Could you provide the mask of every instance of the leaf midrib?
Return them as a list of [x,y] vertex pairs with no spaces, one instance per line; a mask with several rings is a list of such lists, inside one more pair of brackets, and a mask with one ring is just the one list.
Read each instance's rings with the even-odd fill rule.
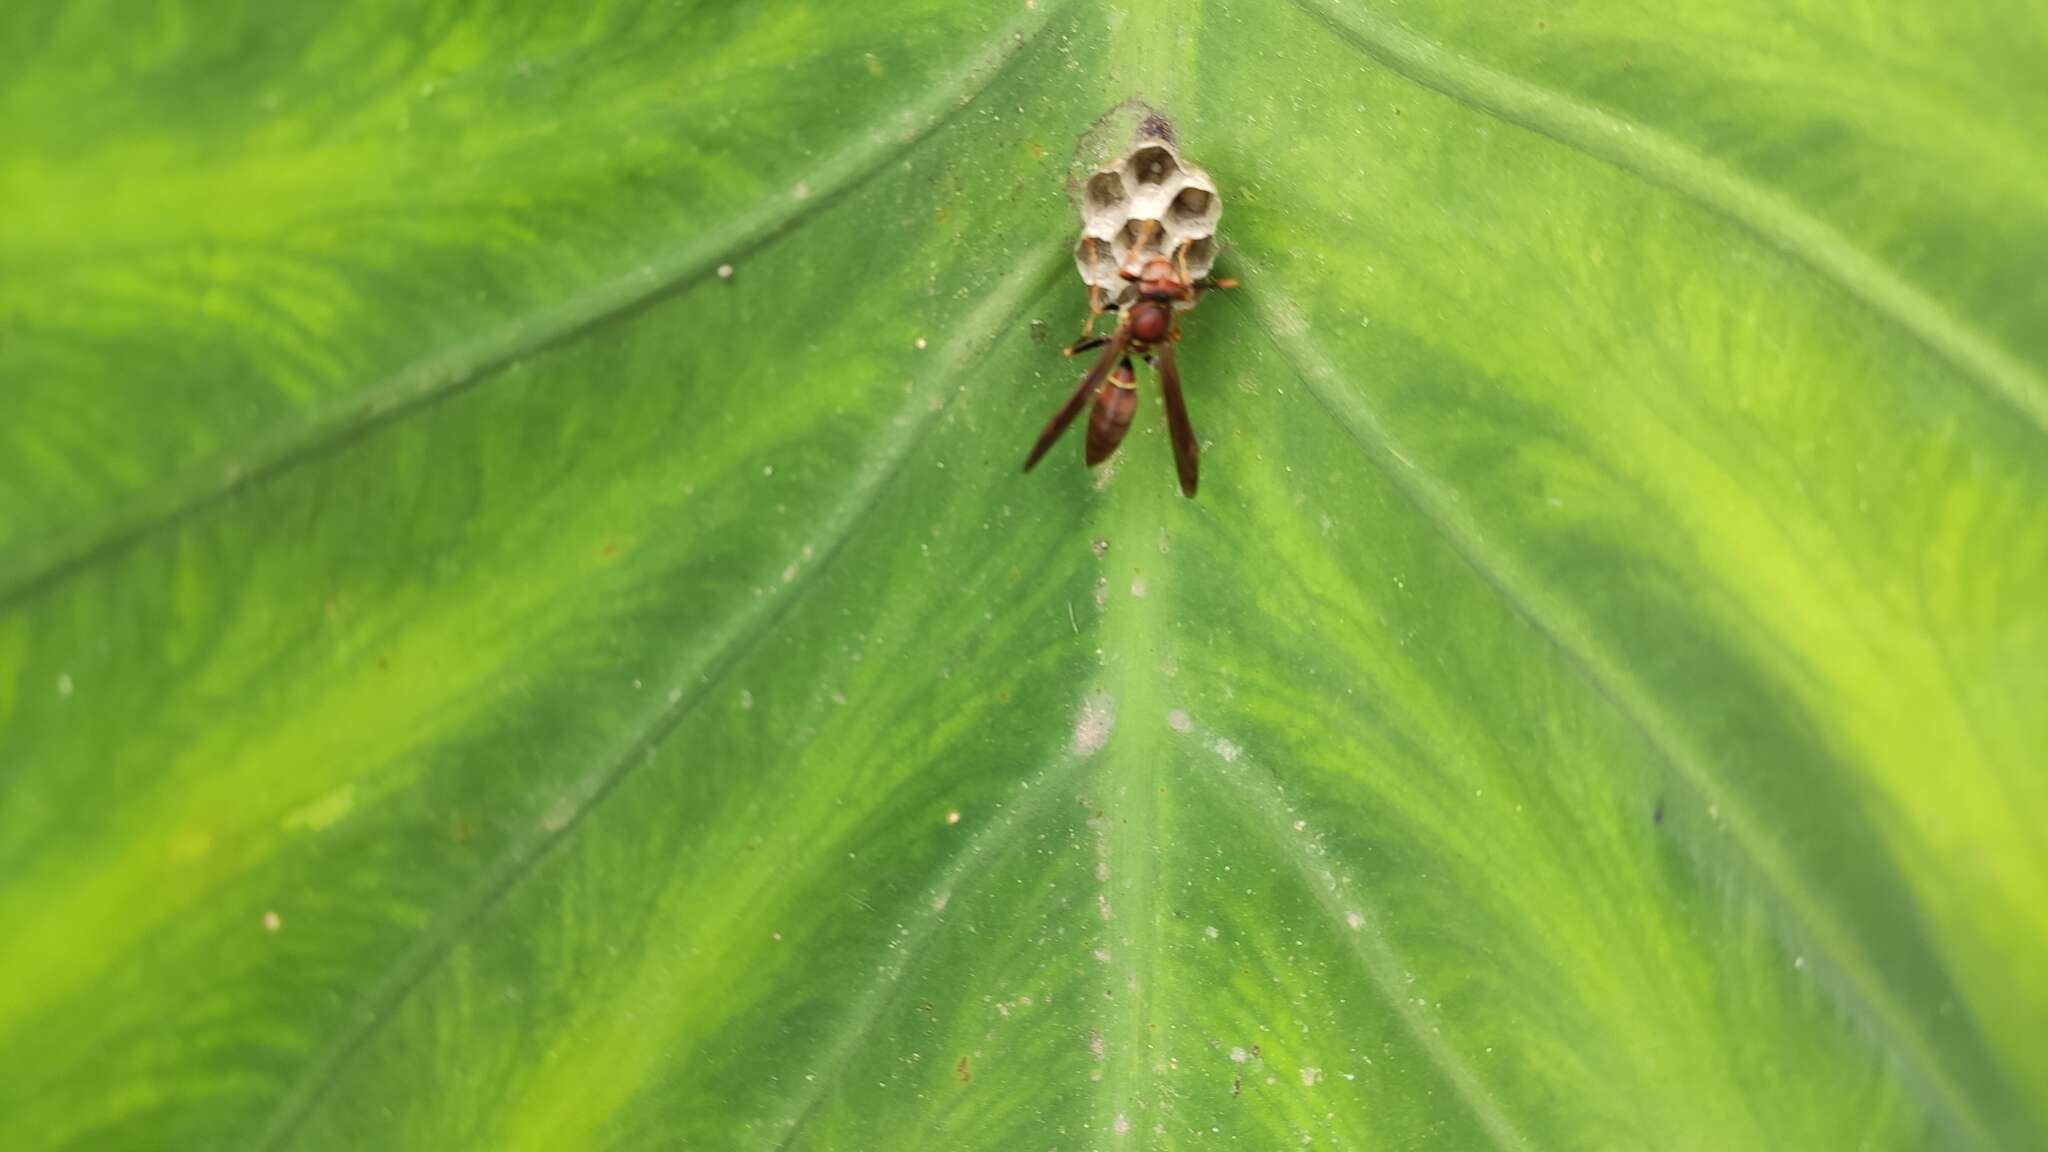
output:
[[[1157,997],[1155,961],[1161,946],[1158,864],[1161,738],[1167,712],[1155,668],[1173,649],[1161,617],[1176,585],[1169,554],[1156,555],[1142,544],[1164,520],[1161,502],[1175,500],[1163,476],[1105,476],[1107,490],[1121,485],[1127,490],[1109,501],[1100,539],[1108,541],[1103,602],[1095,621],[1105,665],[1103,700],[1113,719],[1095,792],[1108,825],[1099,831],[1108,843],[1101,862],[1108,868],[1098,905],[1111,955],[1104,969],[1110,1018],[1102,1030],[1107,1045],[1102,1128],[1115,1134],[1119,1120],[1136,1133],[1133,1147],[1148,1147],[1158,1105],[1148,1074]],[[1155,397],[1144,395],[1140,415],[1150,420],[1157,409]],[[1119,464],[1134,468],[1132,445]]]
[[[562,308],[515,320],[468,348],[442,351],[402,371],[362,399],[326,411],[292,430],[254,465],[177,485],[171,495],[9,574],[0,574],[0,612],[11,608],[72,575],[247,488],[317,460],[487,379],[510,362],[580,338],[689,287],[715,267],[771,242],[855,189],[950,118],[996,77],[969,69],[914,107],[938,112],[915,136],[880,145],[860,140],[823,165],[810,201],[778,203],[713,231],[662,258],[655,278],[635,273],[598,285]],[[1643,133],[1610,133],[1618,142],[1603,150],[1586,138],[1585,124],[1627,124],[1526,82],[1436,52],[1396,28],[1376,27],[1376,39],[1356,30],[1320,0],[1293,0],[1354,45],[1421,85],[1688,196],[1792,254],[2030,418],[2037,428],[2048,428],[2048,390],[2031,370],[1821,223],[1668,140]],[[1411,483],[1381,455],[1396,453],[1393,443],[1373,421],[1366,434],[1332,407],[1375,465],[1388,474],[1444,537],[1505,601],[1568,655],[1568,663],[1676,765],[1711,782],[1711,761],[1675,744],[1653,694],[1625,674],[1551,598],[1469,526],[1448,521],[1440,483],[1417,471]],[[660,729],[619,761],[562,833],[511,859],[503,883],[488,884],[472,909],[456,919],[387,1007],[394,1007],[472,927],[664,738],[702,695],[693,692]],[[776,626],[817,577],[805,581],[713,643],[691,683],[716,679]],[[827,566],[886,482],[887,474],[852,510],[812,573]],[[318,1098],[291,1112],[297,1090],[278,1114],[285,1124],[268,1144],[285,1144]],[[1981,1140],[1983,1124],[1947,1083],[1942,1093]],[[997,42],[996,72],[1024,50],[1006,35]],[[1332,396],[1281,349],[1319,402],[1330,407]],[[895,459],[911,451],[929,423],[919,412]],[[1939,1077],[1940,1068],[1905,1030],[1916,1061]],[[330,1076],[367,1041],[367,1035],[345,1047]],[[1760,873],[1782,888],[1784,879],[1758,860]],[[368,1027],[371,1032],[392,1013],[379,1010]],[[1738,830],[1737,842],[1753,853],[1756,847]]]

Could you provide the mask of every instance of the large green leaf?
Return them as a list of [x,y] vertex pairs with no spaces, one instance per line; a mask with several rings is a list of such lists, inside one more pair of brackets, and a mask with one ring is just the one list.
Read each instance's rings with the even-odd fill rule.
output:
[[[13,5],[0,24],[0,1146],[4,1148],[2039,1148],[2048,1128],[2048,155],[2040,5],[1735,1],[1674,7],[1299,0],[597,6],[79,2]],[[1226,195],[1224,268],[1244,282],[1191,314],[1180,358],[1206,454],[1201,498],[1180,498],[1152,400],[1119,465],[1091,477],[1071,443],[1028,478],[1017,464],[1076,371],[1056,353],[1082,316],[1063,185],[1077,140],[1133,92],[1167,109]]]

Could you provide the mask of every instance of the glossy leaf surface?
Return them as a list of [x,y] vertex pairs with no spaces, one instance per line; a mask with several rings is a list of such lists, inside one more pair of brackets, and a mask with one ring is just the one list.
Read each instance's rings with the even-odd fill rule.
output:
[[[0,642],[0,1148],[2036,1148],[2048,1139],[2048,324],[2048,93],[2037,80],[2048,23],[2029,6],[1726,4],[1698,12],[1340,0],[962,4],[896,0],[871,5],[439,6],[41,5],[0,17]],[[1027,478],[1022,454],[1080,370],[1057,354],[1083,316],[1064,184],[1077,140],[1133,93],[1163,107],[1224,192],[1227,292],[1190,313],[1177,355],[1203,452],[1201,497],[1181,499],[1150,374],[1134,432],[1108,469],[1084,471],[1076,432]]]

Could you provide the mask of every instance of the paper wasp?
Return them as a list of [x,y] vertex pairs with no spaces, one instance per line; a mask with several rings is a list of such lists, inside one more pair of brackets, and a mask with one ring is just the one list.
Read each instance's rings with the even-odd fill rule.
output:
[[[1126,436],[1138,404],[1134,358],[1144,359],[1158,374],[1182,494],[1192,497],[1197,491],[1199,446],[1192,428],[1174,356],[1174,344],[1181,338],[1175,306],[1191,304],[1203,290],[1234,287],[1234,280],[1190,280],[1184,244],[1171,260],[1162,255],[1147,256],[1138,272],[1125,267],[1120,274],[1135,286],[1135,297],[1125,306],[1103,299],[1099,290],[1091,286],[1089,318],[1081,339],[1064,351],[1069,357],[1099,348],[1101,352],[1078,386],[1041,432],[1023,467],[1028,473],[1039,461],[1093,397],[1084,453],[1086,465],[1093,467],[1109,459]],[[1095,316],[1120,311],[1118,326],[1108,338],[1091,336]],[[1134,248],[1142,253],[1150,230],[1142,231]]]

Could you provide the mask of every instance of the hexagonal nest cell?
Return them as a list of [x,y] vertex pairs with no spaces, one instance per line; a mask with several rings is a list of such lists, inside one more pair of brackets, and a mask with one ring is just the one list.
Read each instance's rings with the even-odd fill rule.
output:
[[1213,269],[1219,246],[1214,236],[1205,236],[1189,242],[1185,251],[1185,259],[1188,275],[1194,280],[1199,281],[1209,276]]
[[1091,176],[1084,188],[1082,203],[1083,233],[1106,241],[1114,237],[1128,218],[1131,198],[1124,185],[1122,173],[1115,171],[1100,171]]
[[1185,162],[1173,144],[1153,134],[1141,136],[1127,154],[1093,171],[1083,183],[1081,199],[1082,239],[1075,248],[1076,265],[1085,282],[1102,290],[1108,298],[1127,303],[1134,297],[1124,272],[1137,273],[1147,259],[1184,257],[1189,277],[1198,280],[1210,274],[1219,246],[1215,238],[1222,210],[1220,194],[1206,172]]
[[1115,171],[1101,171],[1094,174],[1087,183],[1084,194],[1085,211],[1094,212],[1109,212],[1123,209],[1130,199],[1125,190],[1121,174]]
[[1140,187],[1164,185],[1181,173],[1179,161],[1170,147],[1161,143],[1143,146],[1133,151],[1126,160],[1125,166],[1133,182]]
[[1140,270],[1148,260],[1168,255],[1167,245],[1168,237],[1166,229],[1156,220],[1134,220],[1126,222],[1114,240],[1115,250],[1122,259],[1121,266]]
[[1220,214],[1220,200],[1213,190],[1190,181],[1181,188],[1167,208],[1166,219],[1177,231],[1190,236],[1212,234]]
[[1074,253],[1075,261],[1085,283],[1106,288],[1123,282],[1114,244],[1109,239],[1096,237],[1085,232],[1076,244]]

